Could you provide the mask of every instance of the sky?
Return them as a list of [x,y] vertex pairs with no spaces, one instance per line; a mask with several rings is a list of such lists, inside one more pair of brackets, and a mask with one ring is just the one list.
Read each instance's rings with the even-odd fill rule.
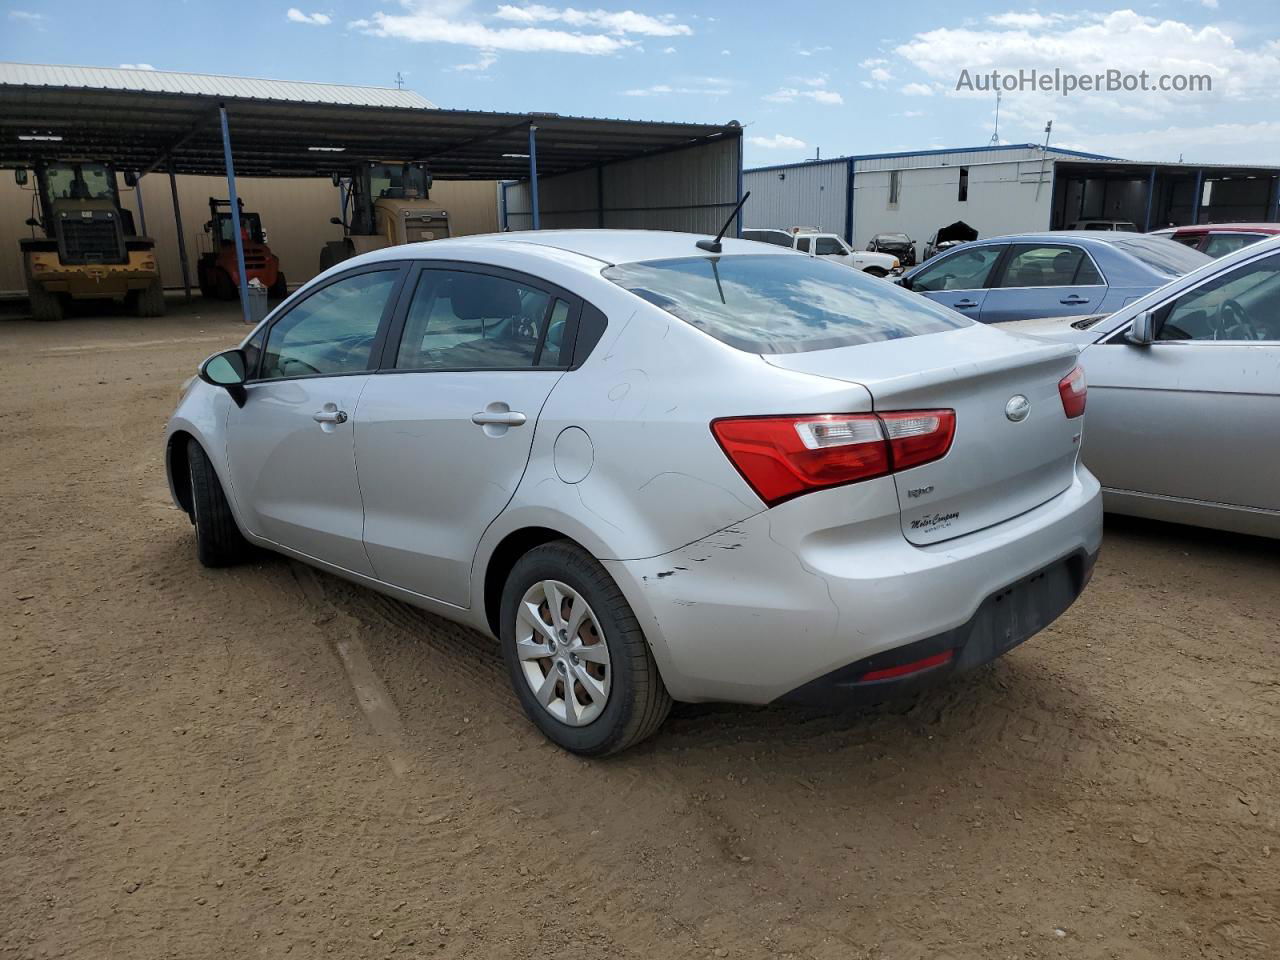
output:
[[444,107],[699,122],[738,121],[745,126],[747,167],[837,155],[984,145],[995,133],[996,96],[978,77],[1031,69],[1093,75],[1107,71],[1208,77],[1209,90],[1106,92],[1009,91],[1000,102],[998,135],[1001,142],[1043,142],[1045,122],[1053,120],[1051,144],[1138,160],[1280,163],[1280,5],[1271,0],[1159,0],[1152,2],[1016,5],[1007,0],[902,3],[897,0],[682,2],[587,0],[579,8],[513,0],[135,0],[124,3],[72,0],[0,0],[0,59],[393,86],[399,73],[405,86]]

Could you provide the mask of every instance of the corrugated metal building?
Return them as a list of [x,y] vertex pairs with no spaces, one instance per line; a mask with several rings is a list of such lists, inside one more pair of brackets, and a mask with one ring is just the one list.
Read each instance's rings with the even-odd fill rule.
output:
[[[578,171],[539,179],[540,227],[547,228],[628,228],[717,233],[741,195],[741,137],[726,137],[716,142],[700,144],[697,150],[677,148],[619,162],[596,165]],[[504,229],[521,230],[533,228],[530,185],[528,180],[502,184],[500,198],[501,216]]]
[[922,245],[938,227],[963,219],[984,236],[1069,227],[1084,219],[1128,220],[1145,230],[1170,224],[1280,219],[1280,168],[1231,165],[1151,164],[1032,144],[1009,145],[852,156],[757,168],[744,173],[744,186],[751,194],[745,209],[744,225],[751,227],[809,226],[840,234],[850,243],[862,248],[876,233],[901,231]]

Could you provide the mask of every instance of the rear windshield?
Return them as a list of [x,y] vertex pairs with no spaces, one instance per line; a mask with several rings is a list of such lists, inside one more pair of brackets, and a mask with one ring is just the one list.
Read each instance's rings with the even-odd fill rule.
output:
[[716,257],[694,257],[618,265],[604,269],[604,277],[728,345],[747,352],[763,354],[795,353],[930,334],[969,326],[973,322],[931,301],[847,266],[805,256],[773,255],[737,255]]
[[875,239],[884,242],[909,242],[910,238],[906,234],[897,233],[895,234],[884,234],[878,235]]
[[1169,277],[1178,277],[1209,262],[1212,258],[1183,244],[1162,238],[1141,236],[1117,238],[1111,241],[1116,248],[1134,257],[1159,273]]

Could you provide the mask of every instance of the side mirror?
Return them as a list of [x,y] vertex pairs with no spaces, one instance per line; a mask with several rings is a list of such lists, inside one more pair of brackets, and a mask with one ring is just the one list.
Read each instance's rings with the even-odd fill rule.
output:
[[124,182],[127,187],[133,188],[137,186],[139,179],[135,171],[125,171],[123,175]]
[[28,182],[28,171],[24,168],[19,168],[14,170],[14,177],[15,183],[19,186],[25,186]]
[[330,218],[329,222],[334,225],[342,226],[343,222],[341,218],[335,216]]
[[25,225],[32,227],[37,227],[40,225],[38,220],[34,217],[26,218]]
[[1155,336],[1155,328],[1153,311],[1147,310],[1134,317],[1131,325],[1125,336],[1126,342],[1138,346],[1147,346],[1154,342]]
[[339,187],[341,182],[341,175],[337,173],[333,173],[331,176],[331,182],[334,187]]
[[201,380],[211,385],[226,389],[238,406],[244,406],[246,395],[243,385],[247,377],[244,351],[238,348],[216,354],[206,359],[200,366],[198,375]]
[[904,289],[909,290],[913,290],[913,282],[911,278],[905,275],[894,278],[893,282]]

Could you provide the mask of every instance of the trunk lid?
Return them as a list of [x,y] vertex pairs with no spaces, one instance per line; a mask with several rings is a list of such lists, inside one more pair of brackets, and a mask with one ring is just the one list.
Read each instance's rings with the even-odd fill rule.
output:
[[[1015,336],[977,325],[954,331],[804,353],[769,355],[763,359],[778,367],[861,384],[871,393],[876,411],[947,408],[956,411],[956,428],[952,447],[943,459],[895,473],[903,534],[912,544],[927,545],[974,532],[1033,509],[1065,490],[1073,480],[1083,418],[1067,419],[1058,389],[1059,381],[1074,368],[1079,349],[1073,344]],[[1024,397],[1030,405],[1024,420],[1011,419],[1005,409],[1015,397]]]

